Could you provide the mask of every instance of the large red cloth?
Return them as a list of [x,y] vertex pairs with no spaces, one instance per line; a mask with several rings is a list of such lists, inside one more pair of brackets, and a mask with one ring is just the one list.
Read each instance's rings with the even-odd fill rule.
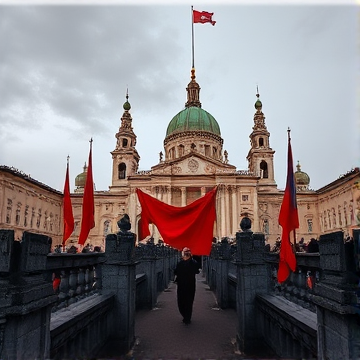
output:
[[150,235],[149,224],[154,224],[158,229],[165,243],[179,250],[189,246],[193,255],[209,255],[211,250],[213,235],[214,222],[216,218],[216,212],[215,203],[217,187],[192,203],[184,207],[177,207],[166,204],[146,194],[139,189],[136,190],[142,209],[141,216],[141,221],[139,225],[141,235],[145,237]]
[[78,242],[80,245],[84,245],[90,231],[95,225],[94,216],[94,188],[92,172],[92,139],[90,143],[90,148],[88,166],[83,198],[82,212],[81,229]]
[[297,228],[299,228],[299,223],[297,206],[296,195],[296,191],[293,168],[293,162],[291,144],[289,136],[288,145],[288,158],[287,181],[282,204],[280,209],[279,218],[279,223],[282,227],[282,231],[279,266],[278,273],[278,282],[282,283],[288,278],[291,269],[294,272],[296,268],[296,258],[290,240],[290,233]]
[[214,26],[216,22],[212,20],[212,17],[214,13],[211,13],[204,11],[201,12],[196,10],[193,10],[193,23],[210,23]]
[[70,236],[72,233],[74,229],[74,220],[71,200],[70,196],[69,175],[69,163],[67,163],[66,177],[65,180],[64,188],[63,207],[63,218],[64,224],[63,239],[62,244],[64,245],[66,241]]

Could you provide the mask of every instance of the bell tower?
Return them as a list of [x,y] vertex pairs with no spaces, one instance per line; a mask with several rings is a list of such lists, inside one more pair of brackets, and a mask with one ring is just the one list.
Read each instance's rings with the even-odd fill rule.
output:
[[113,161],[112,182],[111,188],[119,186],[127,186],[127,180],[129,176],[134,175],[137,171],[140,157],[135,147],[137,138],[132,127],[132,118],[130,112],[131,106],[128,100],[128,90],[126,96],[126,101],[123,106],[124,112],[121,118],[121,124],[119,130],[115,136],[117,140],[115,149],[111,152]]
[[262,111],[262,103],[259,98],[259,93],[257,88],[257,100],[255,103],[255,107],[256,111],[254,115],[254,123],[253,130],[249,137],[250,139],[251,147],[247,156],[249,170],[260,176],[259,184],[263,185],[275,185],[273,157],[275,151],[271,149],[269,141],[270,133],[269,133],[265,124],[265,117]]

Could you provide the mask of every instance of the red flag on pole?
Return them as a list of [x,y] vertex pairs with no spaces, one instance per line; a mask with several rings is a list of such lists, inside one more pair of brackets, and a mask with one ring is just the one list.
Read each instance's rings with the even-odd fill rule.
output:
[[279,223],[282,227],[282,231],[279,266],[278,273],[278,282],[283,282],[288,278],[291,269],[294,272],[296,268],[296,258],[290,240],[290,234],[293,230],[295,235],[295,229],[299,227],[299,223],[297,206],[296,195],[296,191],[293,168],[293,163],[290,134],[290,128],[288,131],[288,158],[287,181],[282,204],[280,209],[279,218]]
[[92,171],[92,138],[90,141],[90,150],[89,155],[88,166],[83,199],[82,212],[81,229],[78,242],[80,245],[84,245],[90,231],[95,225],[94,216],[94,189]]
[[214,13],[210,13],[205,11],[200,12],[200,11],[193,10],[193,23],[210,23],[214,26],[216,23],[216,21],[214,21],[213,22],[212,17]]
[[65,245],[66,241],[71,235],[74,229],[74,220],[71,201],[70,195],[69,174],[69,155],[67,158],[67,166],[66,175],[63,194],[64,195],[63,200],[63,219],[64,223],[63,238],[62,245]]
[[141,225],[140,232],[143,237],[150,235],[149,228],[149,224],[156,225],[165,243],[180,250],[185,247],[189,247],[194,255],[209,255],[211,249],[213,237],[213,228],[216,215],[215,201],[217,188],[215,188],[200,198],[188,205],[183,207],[176,207],[162,202],[143,192],[139,189],[136,190],[142,209],[141,216]]

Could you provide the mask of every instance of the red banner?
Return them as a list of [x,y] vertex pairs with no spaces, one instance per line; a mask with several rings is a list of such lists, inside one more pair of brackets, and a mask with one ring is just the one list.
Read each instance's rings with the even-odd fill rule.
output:
[[296,195],[296,191],[293,168],[293,162],[291,144],[289,136],[288,143],[288,158],[287,181],[282,204],[280,209],[279,218],[279,223],[282,227],[282,234],[280,252],[280,256],[278,274],[278,282],[284,282],[288,277],[290,273],[290,270],[294,272],[296,268],[296,259],[294,251],[290,241],[290,233],[297,228],[299,228],[299,223],[297,206]]
[[145,237],[150,235],[149,224],[154,224],[158,229],[165,243],[179,250],[189,246],[193,255],[209,255],[211,250],[213,235],[214,222],[216,218],[216,212],[215,203],[217,187],[192,203],[184,207],[177,207],[166,204],[146,194],[139,189],[136,190],[142,210],[141,215],[141,221],[139,225],[140,234]]
[[65,177],[63,204],[63,219],[64,223],[63,238],[62,244],[65,245],[66,241],[71,235],[74,229],[74,220],[71,200],[70,195],[69,174],[69,163],[67,163],[66,178]]
[[82,210],[82,214],[81,229],[78,242],[80,245],[84,245],[90,231],[95,225],[94,216],[94,188],[92,170],[92,139],[90,142],[90,148],[88,166],[85,186],[84,191]]

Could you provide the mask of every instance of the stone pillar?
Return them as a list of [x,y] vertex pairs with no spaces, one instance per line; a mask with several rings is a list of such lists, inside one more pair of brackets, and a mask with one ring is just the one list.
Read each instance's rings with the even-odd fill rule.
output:
[[221,221],[220,226],[220,238],[224,236],[226,236],[226,231],[225,218],[226,210],[225,202],[226,190],[225,185],[221,185],[223,186],[219,187],[220,193],[221,209],[220,216],[221,214],[220,221]]
[[222,243],[217,244],[216,259],[217,264],[216,273],[216,295],[217,301],[219,305],[222,309],[228,308],[228,281],[229,263],[231,256],[230,248],[230,244],[228,242],[226,238],[220,242]]
[[231,188],[230,186],[226,186],[224,190],[225,200],[225,213],[222,214],[225,214],[225,232],[224,236],[229,236],[231,232],[230,225],[231,221],[230,216],[230,200]]
[[106,238],[106,254],[107,260],[104,264],[102,270],[102,276],[103,294],[115,294],[112,328],[110,341],[108,345],[111,350],[118,354],[122,354],[130,350],[134,342],[135,336],[134,330],[135,324],[135,307],[136,285],[135,270],[136,262],[134,261],[135,241],[135,234],[125,230],[119,225],[121,231],[116,234],[109,234]]
[[14,360],[41,359],[48,359],[50,355],[50,319],[51,309],[57,298],[52,287],[51,281],[46,281],[44,274],[46,270],[47,256],[51,249],[51,238],[43,235],[24,232],[22,242],[14,241],[14,230],[0,230],[0,359]]
[[182,187],[180,188],[181,190],[181,206],[186,206],[186,187]]
[[268,292],[269,282],[268,270],[264,260],[265,244],[264,234],[258,233],[253,233],[250,229],[251,223],[249,218],[243,218],[240,224],[240,226],[243,231],[236,234],[237,249],[236,261],[237,269],[237,287],[236,291],[237,315],[238,319],[237,326],[237,345],[239,350],[243,353],[250,354],[254,351],[259,349],[263,341],[259,333],[256,320],[257,319],[255,299],[257,294],[263,294]]
[[152,309],[155,307],[157,299],[157,289],[156,266],[156,262],[157,258],[156,253],[156,246],[153,242],[149,242],[144,246],[143,255],[141,261],[143,265],[143,270],[146,275],[146,291],[145,298],[143,302],[147,308]]
[[238,198],[237,188],[236,186],[232,186],[232,196],[231,200],[232,204],[232,224],[231,235],[236,234],[237,230],[238,230],[237,226],[238,222],[237,208]]
[[312,298],[317,307],[318,339],[318,360],[326,359],[328,360],[343,359],[360,359],[360,344],[359,309],[355,306],[357,299],[355,291],[356,281],[355,274],[349,270],[350,263],[346,261],[345,247],[342,232],[336,232],[320,236],[319,244],[320,262],[320,267],[322,270],[321,282],[315,283],[314,294]]

